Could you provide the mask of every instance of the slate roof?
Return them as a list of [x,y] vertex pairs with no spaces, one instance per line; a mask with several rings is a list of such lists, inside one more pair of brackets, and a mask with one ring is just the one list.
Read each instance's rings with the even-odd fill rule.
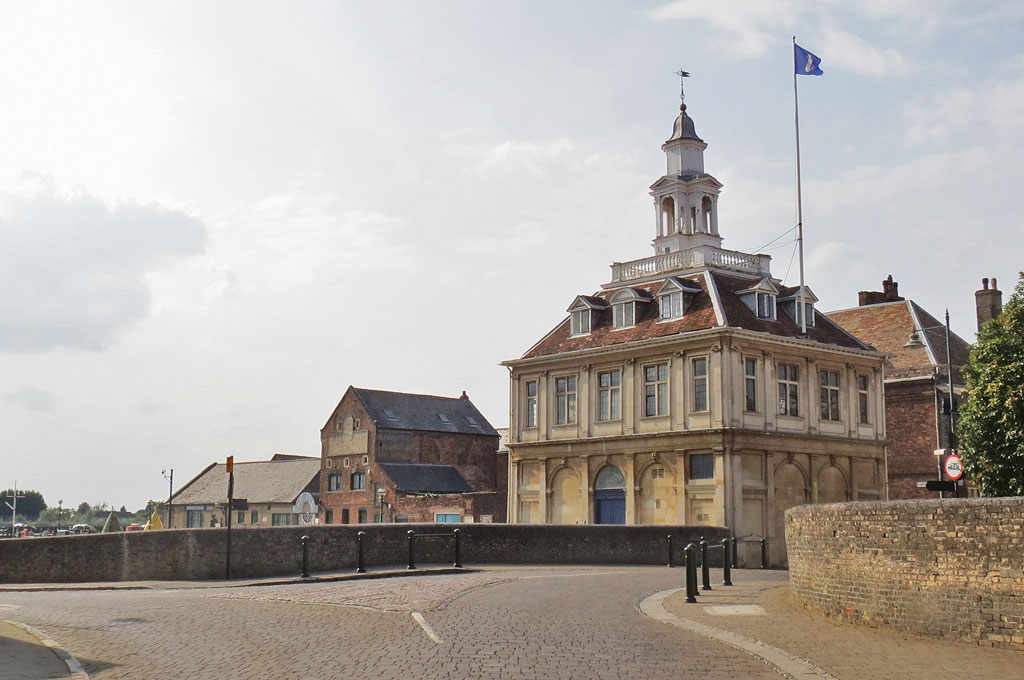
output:
[[472,488],[455,467],[450,465],[383,463],[378,463],[379,467],[391,480],[398,491],[414,493],[429,493],[444,494],[473,492]]
[[[234,467],[234,498],[246,498],[251,503],[291,503],[307,488],[314,494],[318,493],[318,478],[321,462],[319,458],[302,457],[265,461],[235,462]],[[176,505],[193,505],[227,503],[228,474],[223,463],[213,463],[177,492],[171,502]]]
[[[937,367],[945,375],[946,350],[944,322],[937,319],[911,300],[901,300],[892,302],[868,305],[826,313],[829,317],[852,334],[881,351],[892,355],[886,373],[886,380],[902,378],[932,376]],[[968,359],[969,344],[954,333],[950,334],[950,356],[955,376]],[[925,347],[913,348],[904,347],[911,332],[915,328],[931,328],[920,335]]]
[[[611,308],[595,313],[593,327],[589,335],[570,337],[570,321],[566,317],[554,330],[524,354],[522,358],[531,358],[587,349],[612,346],[638,340],[650,339],[719,327],[741,328],[786,337],[797,337],[801,335],[800,327],[784,312],[779,312],[777,321],[759,319],[736,293],[757,283],[758,277],[733,276],[709,270],[676,277],[682,282],[696,285],[701,292],[690,296],[683,318],[667,321],[660,321],[657,302],[638,305],[635,325],[629,328],[613,329]],[[855,349],[871,349],[816,311],[815,325],[807,328],[807,338],[824,343]],[[665,279],[630,287],[654,297],[663,284]],[[607,300],[620,288],[599,291],[596,295]],[[798,288],[779,286],[780,298],[791,294]],[[719,324],[715,308],[716,304],[723,312],[723,324]],[[709,276],[714,286],[707,285]]]
[[379,428],[388,429],[443,432],[495,436],[499,436],[497,432],[466,396],[455,398],[364,389],[352,387],[352,391]]

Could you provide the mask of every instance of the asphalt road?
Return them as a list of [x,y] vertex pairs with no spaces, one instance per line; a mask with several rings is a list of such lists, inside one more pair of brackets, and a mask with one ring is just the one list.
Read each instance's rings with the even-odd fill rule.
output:
[[327,678],[377,679],[448,678],[528,679],[541,678],[649,679],[666,678],[780,678],[766,663],[737,649],[643,616],[637,606],[649,594],[681,586],[682,569],[609,567],[605,568],[513,568],[471,573],[357,581],[229,588],[1,592],[0,605],[6,617],[40,629],[75,656],[94,680],[132,679]]

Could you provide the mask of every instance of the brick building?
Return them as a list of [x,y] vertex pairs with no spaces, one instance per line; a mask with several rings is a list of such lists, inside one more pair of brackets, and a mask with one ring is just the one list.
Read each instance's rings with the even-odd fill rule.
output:
[[[888,491],[890,499],[935,498],[936,494],[918,485],[938,478],[942,460],[934,455],[935,449],[948,448],[950,428],[950,381],[948,375],[945,324],[913,301],[898,295],[898,284],[890,275],[882,284],[882,291],[859,291],[859,307],[828,312],[828,317],[862,340],[890,356],[885,375],[885,413],[888,438]],[[969,344],[954,333],[950,333],[949,359],[952,365],[954,404],[963,387],[961,370],[968,357]],[[979,325],[982,321],[982,299],[990,307],[992,298],[985,279],[985,291],[979,291],[978,303]],[[911,333],[916,331],[920,343],[908,343]]]
[[786,286],[770,272],[771,256],[723,249],[717,209],[721,183],[704,171],[704,143],[683,106],[664,149],[668,171],[650,187],[655,209],[654,256],[611,265],[612,279],[594,294],[575,297],[561,321],[520,358],[504,362],[511,370],[509,509],[512,523],[710,524],[729,527],[744,540],[739,559],[749,565],[759,559],[758,539],[768,536],[773,564],[785,563],[783,512],[796,504],[883,498],[885,429],[882,408],[882,369],[885,358],[814,310],[815,297],[809,287]]
[[455,398],[362,389],[349,387],[321,431],[321,520],[329,525],[377,522],[505,522],[507,457],[499,455],[499,435],[465,395]]

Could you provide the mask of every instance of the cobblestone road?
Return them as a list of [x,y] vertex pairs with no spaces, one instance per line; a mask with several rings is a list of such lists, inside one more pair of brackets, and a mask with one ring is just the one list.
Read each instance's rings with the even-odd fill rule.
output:
[[[623,678],[779,678],[764,662],[732,648],[646,618],[637,611],[637,603],[654,592],[679,586],[683,571],[660,568],[510,569],[473,573],[347,582],[219,589],[42,592],[0,592],[0,605],[9,605],[7,616],[39,628],[77,657],[94,680],[133,679],[275,678],[303,680],[307,678],[401,679],[422,678]],[[412,614],[420,614],[424,628]]]

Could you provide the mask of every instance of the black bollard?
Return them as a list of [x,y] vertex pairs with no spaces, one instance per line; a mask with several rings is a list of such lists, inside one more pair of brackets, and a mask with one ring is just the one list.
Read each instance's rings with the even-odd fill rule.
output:
[[686,603],[696,603],[698,591],[697,587],[696,564],[696,547],[693,543],[689,543],[684,549],[686,580]]
[[309,563],[309,548],[308,544],[310,539],[309,535],[304,535],[300,538],[302,546],[302,571],[301,578],[310,578]]
[[766,569],[768,564],[768,539],[764,537],[760,539],[761,553],[761,569]]
[[408,565],[407,569],[411,570],[415,569],[414,550],[414,540],[415,532],[411,529],[407,531],[408,541]]
[[701,556],[701,567],[702,585],[701,589],[708,591],[712,590],[710,582],[710,572],[708,551],[709,543],[703,536],[698,545],[699,545]]
[[738,568],[737,543],[737,540],[734,536],[730,539],[731,547],[731,566],[733,569]]
[[359,531],[356,536],[357,542],[357,573],[364,573],[366,572],[364,564],[364,539],[367,534],[363,531]]
[[727,586],[732,586],[731,575],[731,566],[733,561],[733,557],[731,554],[731,542],[729,538],[722,539],[722,544],[724,549],[723,560],[723,581],[722,585]]
[[668,553],[668,568],[674,568],[672,534],[667,535]]
[[454,545],[455,555],[454,568],[462,568],[461,557],[461,530],[456,528],[453,532],[454,536]]

